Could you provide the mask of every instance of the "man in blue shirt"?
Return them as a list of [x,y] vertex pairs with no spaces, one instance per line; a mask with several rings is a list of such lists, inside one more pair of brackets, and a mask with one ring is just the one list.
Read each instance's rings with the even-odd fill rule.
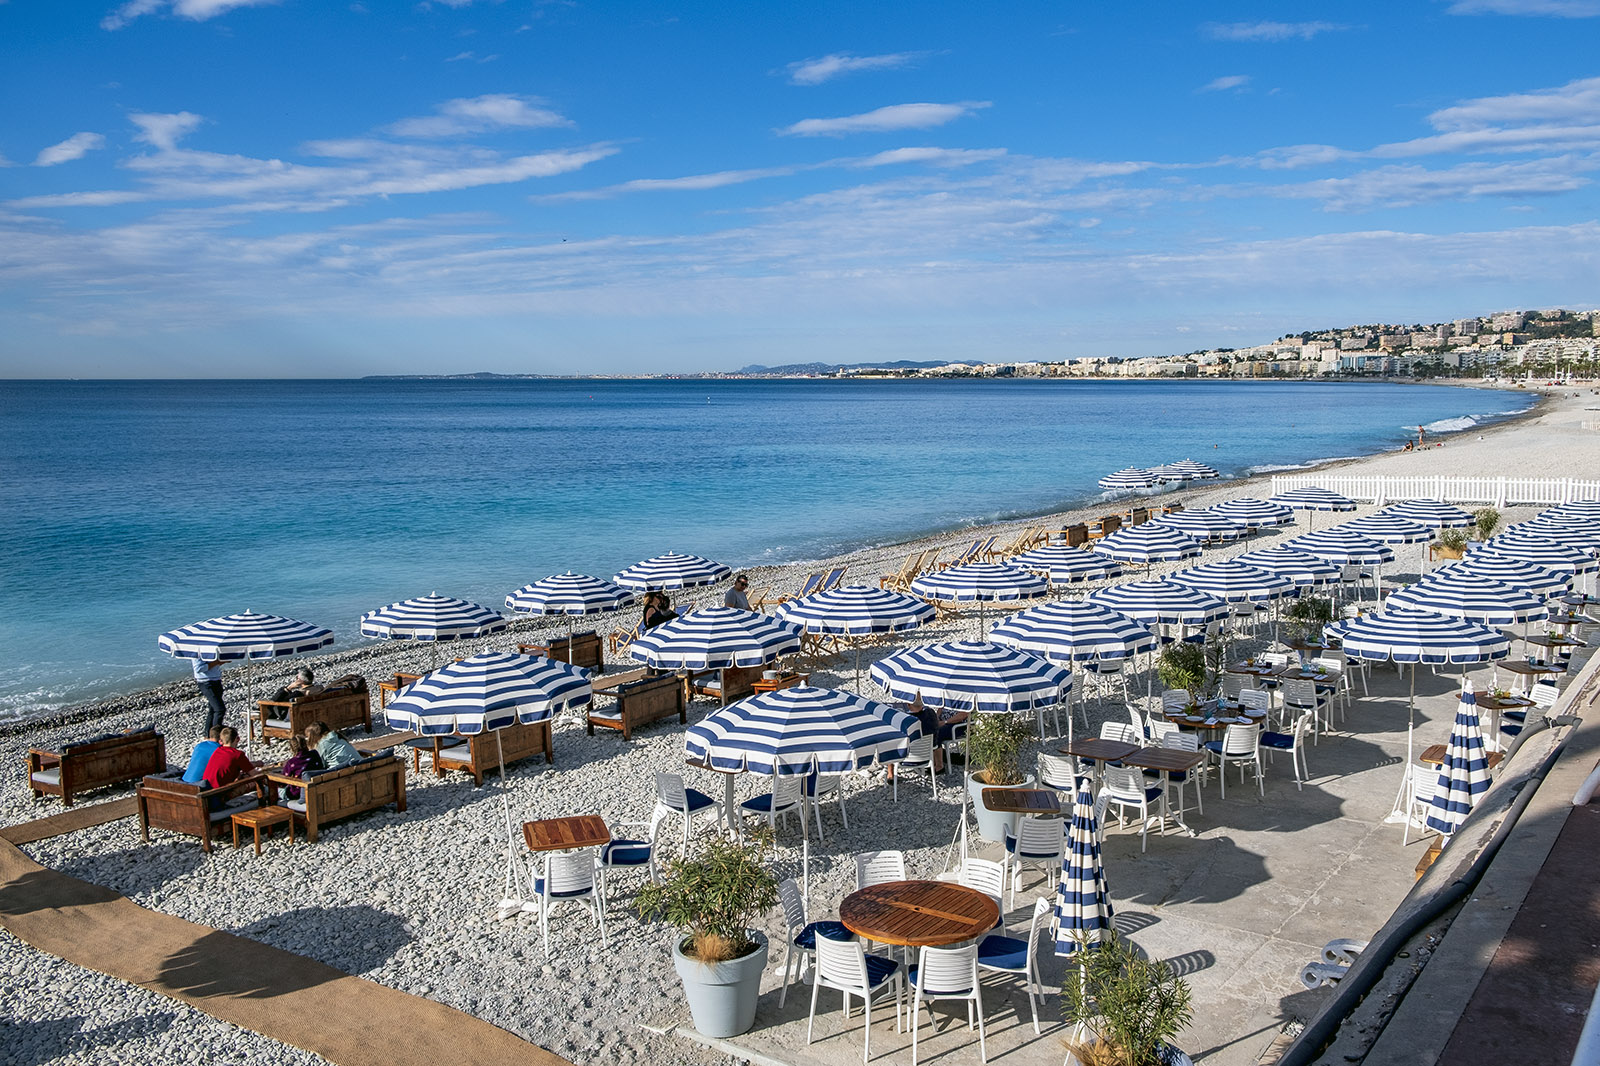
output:
[[220,727],[212,727],[208,732],[208,738],[196,745],[182,777],[183,782],[198,784],[202,782],[205,769],[211,756],[219,746]]
[[209,709],[206,725],[208,735],[222,727],[226,714],[226,709],[222,695],[221,658],[208,661],[203,658],[195,658],[193,662],[192,670],[197,687],[208,703]]

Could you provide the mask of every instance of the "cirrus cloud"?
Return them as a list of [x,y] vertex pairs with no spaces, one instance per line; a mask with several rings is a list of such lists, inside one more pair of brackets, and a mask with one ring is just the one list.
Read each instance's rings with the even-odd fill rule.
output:
[[841,136],[852,133],[887,132],[910,129],[925,129],[943,125],[991,106],[989,101],[941,104],[933,103],[913,103],[885,106],[872,111],[850,116],[805,119],[778,130],[779,134],[794,136]]
[[1350,27],[1341,24],[1319,21],[1289,23],[1276,21],[1258,21],[1254,22],[1220,23],[1208,23],[1201,27],[1202,34],[1213,40],[1244,42],[1274,42],[1293,39],[1310,40],[1319,34],[1346,30]]
[[238,8],[276,4],[279,0],[131,0],[105,16],[100,23],[101,28],[110,31],[119,30],[137,17],[169,9],[173,15],[197,21],[205,21]]
[[857,56],[846,54],[831,54],[823,57],[794,62],[787,67],[791,84],[802,85],[817,85],[844,75],[866,71],[892,69],[909,65],[927,53],[906,52],[865,56]]
[[98,133],[88,132],[80,132],[59,143],[41,150],[34,162],[34,166],[47,167],[79,159],[91,151],[104,147],[104,137]]
[[497,130],[570,127],[574,124],[556,112],[545,107],[540,99],[509,94],[487,94],[476,97],[452,99],[438,106],[436,115],[404,119],[389,126],[387,131],[397,136],[428,139],[460,136]]

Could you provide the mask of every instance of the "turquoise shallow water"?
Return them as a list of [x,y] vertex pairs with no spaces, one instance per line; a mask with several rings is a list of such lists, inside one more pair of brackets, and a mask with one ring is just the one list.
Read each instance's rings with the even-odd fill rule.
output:
[[497,606],[511,588],[567,568],[602,576],[666,549],[703,554],[735,566],[793,561],[990,520],[1054,511],[1098,497],[1097,478],[1117,468],[1195,457],[1231,475],[1396,447],[1418,425],[1457,430],[1525,408],[1521,394],[1390,384],[1006,381],[366,381],[0,382],[0,636],[10,665],[0,682],[0,716],[23,714],[188,675],[154,647],[158,633],[206,617],[252,609],[323,623],[350,645],[363,610],[435,590]]

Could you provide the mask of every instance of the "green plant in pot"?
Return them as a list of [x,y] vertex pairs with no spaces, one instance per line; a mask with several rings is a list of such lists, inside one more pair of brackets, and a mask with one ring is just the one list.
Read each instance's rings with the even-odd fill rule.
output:
[[718,837],[709,839],[698,854],[672,860],[664,880],[643,886],[635,904],[643,920],[665,920],[683,932],[673,934],[672,955],[689,1003],[695,1028],[706,1036],[731,1037],[748,1031],[753,1025],[761,975],[769,957],[766,937],[751,927],[756,917],[778,903],[777,879],[762,861],[767,842],[759,837],[744,845]]
[[1199,701],[1207,682],[1207,668],[1204,651],[1201,645],[1187,642],[1177,642],[1166,647],[1158,658],[1157,672],[1164,689],[1172,690],[1181,689],[1189,692],[1191,708]]
[[1080,935],[1080,947],[1063,981],[1062,1002],[1066,1021],[1092,1034],[1092,1040],[1068,1044],[1083,1066],[1179,1066],[1192,1060],[1169,1042],[1192,1020],[1191,988],[1164,963],[1143,958],[1128,941],[1112,932],[1095,947]]
[[968,787],[976,811],[980,836],[995,842],[1003,842],[1006,829],[1015,829],[1018,815],[988,810],[982,800],[982,790],[987,787],[1008,786],[1026,786],[1034,779],[1021,769],[1021,753],[1034,739],[1033,727],[1026,717],[1015,712],[978,713],[970,719],[966,741],[970,765],[979,768],[969,776]]
[[1468,543],[1468,535],[1465,529],[1442,529],[1439,533],[1438,540],[1433,546],[1435,554],[1447,558],[1459,559],[1463,557]]
[[1474,522],[1473,529],[1480,541],[1486,541],[1492,536],[1499,523],[1500,513],[1492,507],[1485,507],[1473,512]]
[[1330,598],[1321,596],[1301,596],[1290,605],[1283,614],[1292,632],[1303,640],[1318,642],[1322,640],[1324,627],[1334,621],[1334,608]]

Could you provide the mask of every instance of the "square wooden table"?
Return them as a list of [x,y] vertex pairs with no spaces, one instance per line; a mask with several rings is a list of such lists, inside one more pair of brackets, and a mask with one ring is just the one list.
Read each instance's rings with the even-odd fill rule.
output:
[[984,805],[991,811],[1006,813],[1019,813],[1027,815],[1059,815],[1061,810],[1059,796],[1054,789],[994,787],[983,789],[981,794]]
[[782,674],[776,678],[763,678],[756,680],[752,683],[752,689],[755,694],[767,693],[788,688],[805,686],[809,681],[809,674],[799,673]]
[[649,668],[644,667],[634,669],[615,674],[606,675],[603,679],[597,678],[591,680],[591,690],[594,695],[614,695],[619,688],[649,676]]
[[1530,663],[1520,660],[1505,660],[1493,664],[1495,670],[1504,670],[1510,673],[1526,677],[1539,677],[1562,674],[1566,672],[1566,667],[1543,663]]
[[1517,638],[1528,644],[1549,649],[1570,648],[1585,648],[1589,646],[1583,641],[1568,637],[1553,635],[1537,635]]
[[385,709],[388,696],[392,694],[397,694],[413,683],[420,679],[423,675],[397,673],[391,678],[384,679],[378,682],[378,687],[380,699],[380,710]]
[[1169,818],[1180,828],[1191,835],[1195,835],[1195,831],[1186,824],[1181,816],[1172,817],[1167,787],[1172,773],[1193,771],[1208,759],[1207,750],[1190,751],[1185,749],[1147,746],[1120,760],[1126,765],[1160,772],[1162,777],[1161,816],[1164,824]]
[[598,815],[579,815],[525,822],[523,826],[525,841],[529,851],[540,852],[575,849],[606,845],[612,838],[604,819]]
[[253,831],[255,855],[261,855],[261,830],[266,828],[270,837],[272,828],[280,824],[287,824],[290,844],[294,842],[294,826],[293,813],[289,808],[281,806],[266,806],[236,812],[231,815],[233,846],[237,849],[240,845],[240,826],[247,826]]
[[1058,752],[1093,762],[1092,791],[1098,792],[1102,766],[1106,762],[1116,762],[1139,750],[1139,745],[1127,742],[1100,738],[1078,738],[1065,747],[1058,748]]
[[[1448,747],[1444,744],[1434,744],[1425,749],[1419,757],[1419,763],[1430,766],[1439,766],[1443,763]],[[1488,752],[1486,756],[1486,764],[1491,771],[1503,760],[1504,754],[1500,752]]]

